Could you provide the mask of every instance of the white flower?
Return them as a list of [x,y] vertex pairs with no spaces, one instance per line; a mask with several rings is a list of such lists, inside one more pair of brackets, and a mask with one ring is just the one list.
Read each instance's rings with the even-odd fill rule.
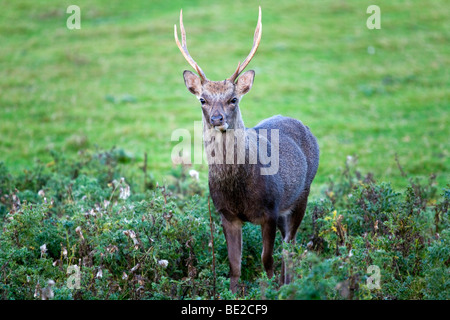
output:
[[140,266],[139,262],[138,264],[133,267],[130,271],[130,273],[132,273],[136,271]]
[[45,194],[44,190],[40,189],[42,190],[39,190],[38,194],[40,197],[44,197],[45,195]]
[[189,175],[192,176],[190,177],[196,180],[199,180],[199,172],[195,170],[194,171],[193,169],[189,171]]
[[168,260],[160,260],[159,259],[158,264],[164,268],[166,268],[168,265]]
[[136,233],[132,230],[125,230],[127,231],[123,231],[123,234],[129,237],[131,238],[129,239],[132,239],[134,244],[134,248],[137,249],[139,248],[139,242],[137,238],[136,237]]
[[114,246],[109,245],[107,248],[107,251],[111,254],[117,251],[118,251],[118,247],[114,245]]
[[35,297],[33,298],[36,298],[40,296],[40,292],[41,292],[40,288],[39,279],[35,288],[35,291],[33,296]]
[[96,278],[102,278],[102,270],[103,269],[99,268],[97,274],[96,273]]
[[51,280],[48,281],[48,286],[42,290],[42,294],[41,299],[44,300],[53,299],[54,295],[52,288],[55,284],[55,281]]
[[41,257],[47,252],[46,244],[43,244],[41,247],[40,245]]
[[81,228],[79,225],[75,230],[78,235],[79,235],[82,240],[84,240],[83,234],[82,233]]
[[125,187],[120,187],[120,192],[119,199],[121,199],[126,200],[130,195],[130,187],[129,185],[125,185]]
[[123,230],[123,234],[131,238],[132,239],[136,238],[136,235],[134,231],[132,230],[125,230],[124,232]]

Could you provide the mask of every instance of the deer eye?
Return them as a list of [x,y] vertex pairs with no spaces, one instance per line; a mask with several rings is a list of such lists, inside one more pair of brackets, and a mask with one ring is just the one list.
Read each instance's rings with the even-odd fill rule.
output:
[[233,98],[233,100],[232,98],[230,102],[233,104],[235,104],[237,102],[237,98]]
[[204,105],[206,103],[205,99],[201,98],[199,100],[202,105]]

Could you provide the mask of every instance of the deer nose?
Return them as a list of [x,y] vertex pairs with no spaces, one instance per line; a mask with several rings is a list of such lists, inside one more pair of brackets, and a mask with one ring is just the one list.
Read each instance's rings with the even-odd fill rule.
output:
[[211,115],[210,121],[213,126],[219,126],[223,125],[223,116],[220,114],[212,116]]

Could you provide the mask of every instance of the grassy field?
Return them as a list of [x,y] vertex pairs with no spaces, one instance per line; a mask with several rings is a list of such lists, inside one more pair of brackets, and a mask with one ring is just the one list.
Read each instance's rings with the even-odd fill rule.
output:
[[[148,153],[148,169],[161,182],[172,166],[170,154],[175,144],[170,139],[173,130],[183,127],[193,132],[193,122],[202,119],[198,102],[188,93],[183,83],[182,71],[190,68],[181,55],[173,40],[173,25],[178,22],[179,9],[183,7],[190,51],[210,79],[219,80],[229,76],[249,51],[256,22],[258,4],[263,8],[263,33],[261,46],[249,67],[256,71],[255,85],[241,104],[244,121],[248,127],[276,113],[300,119],[312,129],[320,143],[321,157],[315,192],[341,169],[348,155],[357,156],[360,168],[365,172],[373,172],[378,179],[392,182],[395,187],[405,187],[395,160],[396,155],[408,176],[426,177],[436,173],[438,185],[444,187],[449,180],[449,91],[450,27],[447,22],[450,11],[446,1],[433,1],[425,4],[419,1],[378,1],[381,11],[381,30],[368,30],[366,8],[374,1],[244,1],[223,2],[200,1],[108,1],[76,1],[81,10],[81,30],[69,30],[66,26],[68,1],[22,1],[4,2],[0,14],[0,137],[0,160],[17,173],[32,165],[37,158],[46,163],[51,160],[49,150],[56,150],[74,156],[81,150],[117,146],[132,156],[134,167],[142,166],[144,153]],[[204,178],[207,167],[202,165],[197,168]]]
[[[0,245],[0,299],[293,299],[450,299],[450,204],[449,117],[450,7],[446,1],[287,1],[117,1],[0,1]],[[277,113],[297,118],[310,127],[321,147],[321,161],[305,215],[294,245],[283,244],[278,236],[274,253],[276,276],[268,280],[260,261],[262,242],[259,225],[244,224],[241,288],[236,295],[229,291],[227,250],[218,215],[209,203],[206,164],[193,166],[201,172],[199,181],[190,177],[185,167],[173,166],[170,153],[178,141],[170,141],[175,129],[185,128],[193,133],[195,121],[201,121],[200,103],[185,89],[181,72],[190,68],[174,43],[173,28],[182,7],[190,51],[210,80],[226,79],[250,50],[259,4],[262,8],[263,39],[250,67],[256,71],[255,84],[240,106],[248,128]],[[290,285],[279,284],[282,257],[286,251],[291,255],[294,278]],[[81,8],[81,30],[68,30],[66,8],[74,3]],[[367,6],[374,4],[381,8],[381,30],[367,29]],[[78,266],[80,287],[71,287],[68,269]],[[380,287],[372,288],[372,266],[378,267]]]

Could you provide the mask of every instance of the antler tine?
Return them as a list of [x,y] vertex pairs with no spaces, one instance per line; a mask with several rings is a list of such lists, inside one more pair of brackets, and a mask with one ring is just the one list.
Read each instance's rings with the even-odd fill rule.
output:
[[184,57],[187,61],[196,71],[199,75],[201,79],[202,83],[206,81],[207,81],[207,79],[203,71],[202,70],[190,55],[188,50],[187,48],[186,37],[186,33],[184,27],[182,14],[182,10],[180,10],[180,25],[181,37],[182,43],[180,44],[178,37],[176,23],[174,26],[174,35],[177,45]]
[[237,68],[235,72],[233,74],[228,80],[232,82],[234,82],[236,79],[240,74],[245,69],[252,59],[256,52],[260,43],[261,38],[262,34],[261,11],[261,6],[259,6],[259,15],[257,24],[254,35],[254,39],[252,48],[249,54],[243,62],[243,64],[239,63]]

